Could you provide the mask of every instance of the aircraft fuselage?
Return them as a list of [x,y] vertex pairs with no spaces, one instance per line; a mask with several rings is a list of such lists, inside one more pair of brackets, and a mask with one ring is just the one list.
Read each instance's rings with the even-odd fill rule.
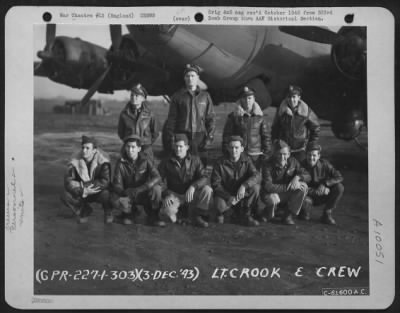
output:
[[283,91],[290,82],[299,81],[309,63],[310,58],[330,55],[330,45],[324,44],[311,44],[305,40],[291,36],[280,31],[278,27],[204,25],[200,26],[180,25],[147,26],[127,25],[128,29],[138,43],[153,54],[157,55],[159,60],[164,60],[165,65],[182,81],[181,73],[185,64],[194,63],[201,67],[204,71],[201,77],[211,90],[215,89],[230,90],[239,88],[251,80],[258,77],[268,84],[268,89],[275,103],[284,95]]

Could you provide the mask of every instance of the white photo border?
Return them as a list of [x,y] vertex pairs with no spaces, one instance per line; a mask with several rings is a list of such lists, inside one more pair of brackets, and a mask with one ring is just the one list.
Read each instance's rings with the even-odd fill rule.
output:
[[[17,196],[22,199],[23,213],[18,217],[14,230],[5,229],[5,297],[8,304],[16,308],[27,309],[118,309],[123,308],[148,309],[173,309],[192,308],[215,309],[231,308],[240,309],[319,309],[323,308],[338,309],[380,309],[388,307],[393,301],[395,293],[395,181],[394,74],[394,17],[387,9],[376,7],[343,8],[337,7],[333,8],[334,14],[326,17],[323,22],[301,23],[301,25],[345,25],[344,16],[350,13],[355,15],[353,26],[367,26],[368,38],[367,44],[368,56],[367,76],[368,84],[368,118],[369,220],[369,232],[370,296],[360,297],[347,296],[342,298],[318,296],[124,296],[35,296],[33,289],[34,282],[33,255],[34,212],[33,179],[33,76],[32,66],[33,24],[43,24],[42,16],[45,11],[51,12],[53,16],[52,23],[87,24],[181,24],[173,16],[192,16],[200,11],[207,16],[207,7],[134,7],[134,11],[139,13],[153,11],[162,12],[156,20],[142,19],[129,20],[122,18],[98,21],[86,19],[61,19],[59,12],[72,12],[77,9],[73,7],[26,7],[11,7],[5,19],[5,207],[10,206],[13,197],[8,194],[16,187]],[[105,14],[112,12],[118,13],[129,8],[79,7],[81,13],[101,12]],[[385,253],[384,263],[375,262],[378,243],[383,245]],[[289,22],[276,22],[275,25],[293,25]],[[243,10],[256,8],[233,7],[233,9]],[[254,22],[240,22],[247,25],[259,24]],[[213,20],[213,24],[224,24]],[[378,242],[377,233],[381,236]],[[22,205],[20,200],[16,205]],[[210,23],[205,19],[203,23]],[[191,22],[196,23],[192,17]]]

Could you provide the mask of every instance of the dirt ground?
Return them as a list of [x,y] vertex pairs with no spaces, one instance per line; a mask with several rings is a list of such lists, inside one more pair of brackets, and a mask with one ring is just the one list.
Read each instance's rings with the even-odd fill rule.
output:
[[[265,223],[259,227],[251,228],[232,223],[221,225],[212,223],[208,229],[171,224],[164,228],[157,228],[146,225],[144,213],[138,217],[135,224],[129,226],[116,223],[104,225],[102,208],[96,207],[87,224],[78,224],[71,211],[60,203],[59,197],[63,189],[63,174],[70,155],[79,148],[81,134],[95,134],[101,143],[101,148],[110,153],[113,164],[117,158],[120,145],[116,132],[119,111],[122,107],[114,107],[110,116],[74,116],[41,111],[37,102],[35,106],[34,167],[34,261],[35,273],[40,272],[39,280],[35,277],[34,294],[63,295],[298,295],[321,295],[324,288],[369,287],[368,232],[368,164],[367,153],[361,150],[352,142],[343,142],[334,137],[327,123],[323,123],[321,134],[323,153],[344,175],[345,194],[334,216],[338,226],[328,226],[320,223],[321,206],[312,212],[312,220],[307,222],[298,220],[295,226],[285,226],[277,222]],[[210,156],[213,160],[219,155],[222,128],[230,106],[218,106],[217,111],[218,119],[216,137]],[[167,113],[167,107],[158,105],[153,108],[160,120],[164,120]],[[161,142],[159,138],[154,147],[156,158],[161,158]],[[361,141],[367,142],[366,132],[361,135]],[[348,273],[348,269],[358,270],[357,275]],[[273,118],[274,110],[270,109],[269,119]]]

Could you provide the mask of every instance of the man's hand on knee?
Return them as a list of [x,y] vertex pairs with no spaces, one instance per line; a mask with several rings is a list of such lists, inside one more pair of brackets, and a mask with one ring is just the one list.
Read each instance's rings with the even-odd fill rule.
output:
[[132,209],[131,210],[132,204],[129,198],[130,197],[122,197],[124,198],[120,198],[119,201],[120,207],[119,207],[122,212],[127,213],[131,213]]
[[274,193],[270,194],[270,197],[272,202],[274,206],[279,204],[280,202],[280,198],[278,194],[277,193]]
[[85,198],[91,195],[99,193],[101,190],[101,188],[92,184],[90,184],[90,185],[83,188],[83,192],[82,197]]

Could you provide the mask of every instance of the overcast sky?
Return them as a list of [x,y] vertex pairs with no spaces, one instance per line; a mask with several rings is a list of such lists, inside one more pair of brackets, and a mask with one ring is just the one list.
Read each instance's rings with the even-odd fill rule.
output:
[[[58,24],[56,31],[56,36],[60,36],[79,37],[80,39],[94,43],[104,47],[108,49],[111,45],[110,33],[108,25],[86,25],[83,27],[80,25],[66,25]],[[51,98],[61,96],[73,99],[81,99],[88,90],[82,89],[77,89],[53,82],[49,79],[44,77],[34,77],[34,92],[35,98]],[[33,57],[35,61],[41,61],[37,56],[37,52],[44,49],[46,38],[46,24],[39,24],[34,26],[34,38]],[[129,96],[126,91],[117,91],[112,95],[95,93],[93,98],[110,99],[116,99],[120,100],[127,99]],[[127,33],[127,30],[124,25],[122,29],[123,34]]]

